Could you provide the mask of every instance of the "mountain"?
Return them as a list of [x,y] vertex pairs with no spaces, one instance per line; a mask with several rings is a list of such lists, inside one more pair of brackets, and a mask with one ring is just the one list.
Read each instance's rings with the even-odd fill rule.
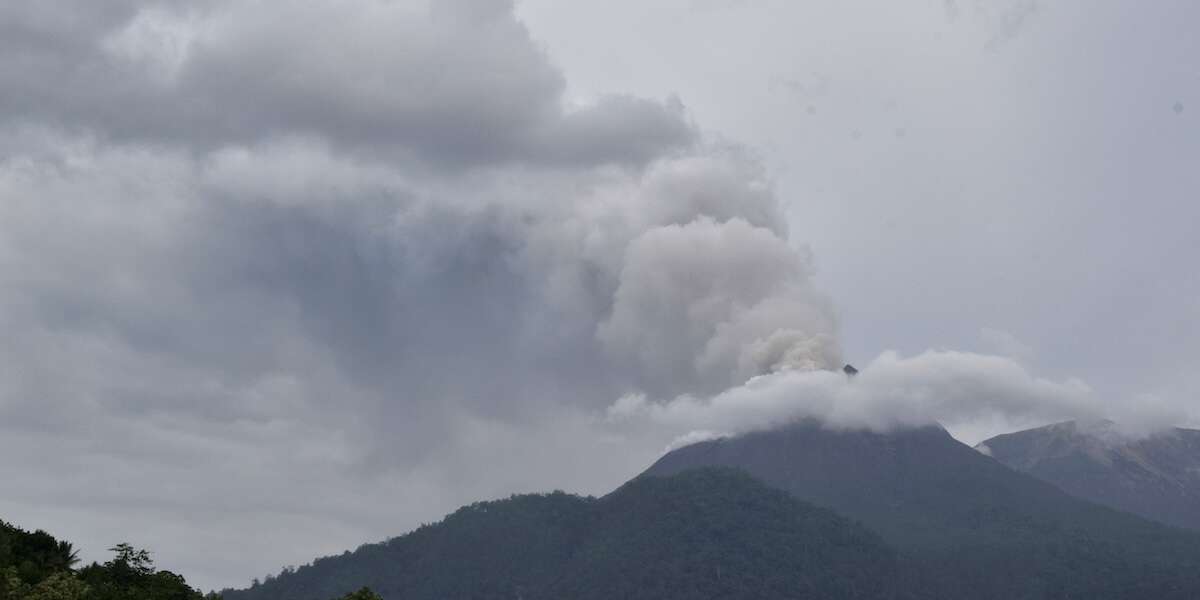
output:
[[913,584],[896,553],[874,533],[831,512],[799,501],[733,469],[701,469],[662,478],[640,478],[599,499],[564,494],[528,495],[470,505],[436,523],[383,543],[370,545],[284,573],[247,590],[223,592],[225,600],[327,600],[367,585],[388,600],[451,599],[593,599],[812,598],[883,599],[913,597],[900,589]]
[[473,504],[407,535],[291,570],[247,590],[226,590],[225,600],[326,600],[367,585],[389,600],[471,599],[876,598],[968,599],[1192,599],[1200,597],[1200,536],[1077,498],[1050,484],[1014,470],[957,441],[938,426],[884,433],[830,430],[805,421],[775,430],[703,442],[671,451],[629,483],[599,500],[555,493]]
[[952,598],[1200,598],[1200,537],[1070,496],[1052,485],[1009,468],[959,442],[938,426],[884,433],[829,430],[809,421],[775,430],[698,443],[669,452],[647,470],[642,477],[670,475],[701,467],[720,466],[737,468],[804,501],[829,508],[857,520],[880,534],[903,554],[935,573],[942,593]]
[[1071,421],[994,437],[980,444],[976,448],[1008,466],[1053,484],[1075,496],[1180,527],[1200,530],[1200,430],[1176,428],[1150,436],[1134,437],[1123,435],[1111,421],[1088,423]]

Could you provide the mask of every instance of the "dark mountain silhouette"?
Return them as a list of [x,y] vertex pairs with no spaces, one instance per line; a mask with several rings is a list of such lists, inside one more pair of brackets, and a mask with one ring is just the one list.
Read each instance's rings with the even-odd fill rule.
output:
[[1176,428],[1150,436],[1132,437],[1122,434],[1112,422],[1081,423],[1071,421],[994,437],[976,447],[1008,466],[1053,484],[1075,496],[1180,527],[1200,530],[1200,431]]
[[960,443],[938,426],[882,433],[829,430],[808,421],[776,430],[699,443],[670,452],[634,480],[600,500],[556,493],[474,504],[410,534],[291,570],[247,590],[226,590],[226,600],[327,600],[367,585],[389,600],[458,599],[892,598],[1053,599],[1192,599],[1200,597],[1200,536],[1076,498],[1043,481],[1016,471]]
[[368,545],[341,556],[324,558],[246,590],[222,592],[226,600],[327,600],[367,585],[388,600],[452,599],[671,599],[736,598],[754,599],[925,598],[913,570],[903,568],[897,554],[872,532],[832,512],[809,505],[733,469],[702,469],[667,477],[641,477],[599,500],[565,494],[529,495],[467,506],[437,523],[383,543]]
[[797,497],[858,520],[879,533],[906,556],[927,566],[939,579],[944,594],[957,598],[1200,598],[1200,537],[1073,497],[1053,486],[1011,469],[957,441],[938,426],[884,434],[862,431],[831,431],[809,421],[776,430],[699,443],[670,452],[649,468],[643,476],[668,475],[707,466],[737,467]]

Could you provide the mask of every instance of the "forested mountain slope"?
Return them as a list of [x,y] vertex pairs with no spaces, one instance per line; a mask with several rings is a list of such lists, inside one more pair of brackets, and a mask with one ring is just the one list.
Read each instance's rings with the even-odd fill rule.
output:
[[600,500],[555,493],[474,504],[412,533],[284,573],[250,589],[225,591],[227,600],[326,600],[366,585],[388,600],[458,599],[889,598],[1048,599],[1192,599],[1200,597],[1200,536],[1076,498],[1046,483],[1013,470],[960,443],[938,426],[884,433],[829,430],[808,421],[776,430],[699,443],[668,453],[637,478]]
[[769,599],[908,598],[919,584],[878,536],[832,512],[808,505],[732,469],[703,469],[664,478],[639,478],[600,500],[563,494],[530,495],[467,506],[437,523],[380,544],[367,545],[342,556],[325,558],[247,590],[223,592],[227,600],[325,600],[367,584],[387,600],[456,599],[681,599],[726,598]]
[[952,597],[989,598],[1200,598],[1200,537],[1070,496],[1052,485],[1013,470],[959,442],[938,426],[904,430],[886,434],[863,431],[833,431],[808,421],[776,430],[694,444],[669,453],[647,470],[646,475],[667,475],[706,466],[736,467],[799,498],[857,519],[883,536],[906,556],[926,566],[938,576],[943,592]]

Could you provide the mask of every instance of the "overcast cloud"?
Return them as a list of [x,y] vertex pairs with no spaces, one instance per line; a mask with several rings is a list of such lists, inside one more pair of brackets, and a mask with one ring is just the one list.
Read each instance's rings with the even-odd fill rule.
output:
[[[1195,158],[1200,156],[1200,48],[1186,25],[1200,16],[1191,4],[984,2],[619,2],[592,6],[541,0],[352,1],[9,1],[0,6],[0,436],[0,518],[74,540],[91,560],[119,540],[149,547],[162,565],[207,588],[244,585],[250,578],[405,531],[476,499],[552,488],[602,494],[648,465],[666,446],[815,415],[838,427],[890,428],[941,421],[963,440],[1068,417],[1115,417],[1148,428],[1195,422],[1200,313]],[[853,381],[836,371],[848,359],[863,370]]]

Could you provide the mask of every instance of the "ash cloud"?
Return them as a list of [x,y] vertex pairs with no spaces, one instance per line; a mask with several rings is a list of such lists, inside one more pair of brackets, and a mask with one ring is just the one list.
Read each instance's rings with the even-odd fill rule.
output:
[[[712,394],[765,371],[836,364],[836,319],[830,302],[813,286],[811,257],[789,241],[783,211],[762,168],[748,152],[702,137],[681,102],[607,94],[581,104],[565,100],[564,78],[514,15],[510,2],[218,2],[202,4],[146,1],[111,4],[11,2],[0,9],[0,132],[0,406],[0,475],[21,489],[0,502],[3,517],[77,540],[90,560],[130,532],[158,552],[160,563],[207,585],[231,585],[282,565],[389,535],[471,500],[552,485],[599,493],[637,469],[649,444],[597,426],[597,416],[622,392],[644,389],[657,394]],[[251,532],[278,540],[231,559],[220,552]],[[201,514],[207,533],[187,545],[189,519]],[[520,468],[501,469],[498,455]]]

